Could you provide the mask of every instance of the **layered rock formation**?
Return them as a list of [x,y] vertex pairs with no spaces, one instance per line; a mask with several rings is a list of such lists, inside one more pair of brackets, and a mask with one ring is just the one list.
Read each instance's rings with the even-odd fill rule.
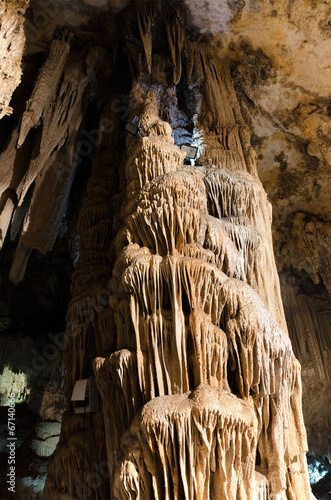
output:
[[[116,261],[110,286],[106,259],[110,241],[111,212],[110,207],[111,181],[107,180],[109,169],[100,171],[100,155],[96,160],[88,191],[89,196],[81,213],[78,225],[81,231],[80,256],[73,280],[73,298],[69,309],[66,356],[69,395],[76,380],[87,376],[92,363],[102,402],[102,413],[93,417],[93,432],[98,432],[97,451],[101,462],[107,456],[108,477],[98,483],[91,480],[95,473],[88,460],[91,443],[85,446],[81,435],[87,432],[84,416],[69,415],[63,425],[61,441],[50,466],[45,492],[45,498],[62,498],[65,494],[98,498],[106,488],[111,498],[246,498],[273,498],[310,497],[305,454],[307,447],[301,408],[300,368],[293,354],[286,328],[272,248],[270,206],[256,174],[256,159],[247,147],[247,129],[241,117],[227,68],[216,59],[213,64],[215,80],[204,79],[201,97],[201,127],[205,137],[204,157],[211,162],[210,166],[183,166],[184,154],[174,143],[170,125],[159,117],[155,95],[143,82],[132,87],[130,112],[141,117],[142,134],[128,139],[124,181],[126,190],[115,242]],[[192,49],[192,65],[195,72],[203,71],[209,49],[202,45]],[[105,146],[111,151],[114,144],[112,133]],[[106,299],[98,310],[96,301],[103,293]],[[210,111],[210,100],[214,98],[214,110]]]

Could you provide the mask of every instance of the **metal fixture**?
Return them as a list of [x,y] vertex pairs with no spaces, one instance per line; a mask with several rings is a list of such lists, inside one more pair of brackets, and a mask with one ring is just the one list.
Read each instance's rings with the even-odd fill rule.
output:
[[192,160],[190,159],[194,160],[196,157],[198,149],[198,147],[192,146],[190,146],[182,144],[180,148],[183,151],[187,153],[186,158],[187,159]]
[[90,413],[99,411],[99,393],[94,379],[92,378],[78,380],[76,381],[71,398],[74,404],[74,413],[78,414],[83,413]]
[[127,121],[125,127],[125,131],[129,133],[134,136],[135,136],[141,131],[142,131],[141,121],[139,117],[138,116],[134,116],[134,117],[128,120]]

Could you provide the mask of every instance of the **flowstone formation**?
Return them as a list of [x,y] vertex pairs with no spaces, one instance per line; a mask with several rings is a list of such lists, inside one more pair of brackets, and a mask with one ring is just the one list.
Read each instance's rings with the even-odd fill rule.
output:
[[[96,380],[106,406],[105,421],[108,464],[115,455],[120,464],[110,472],[114,498],[198,498],[301,498],[310,498],[304,455],[306,441],[300,403],[300,369],[294,357],[288,337],[279,324],[283,321],[277,279],[270,280],[273,264],[270,258],[270,207],[261,184],[238,164],[239,170],[223,170],[221,161],[210,167],[183,167],[183,153],[174,145],[169,125],[157,118],[154,93],[148,92],[141,117],[149,136],[131,141],[126,169],[127,199],[123,226],[116,238],[117,256],[112,286],[119,291],[111,300],[117,333],[116,350],[109,358],[97,358],[95,362]],[[278,323],[266,307],[269,302]],[[226,156],[221,146],[218,157]],[[123,418],[118,422],[119,408]]]
[[[256,156],[250,144],[250,133],[242,118],[228,69],[209,49],[207,44],[186,40],[179,15],[165,23],[172,71],[166,75],[152,46],[153,3],[134,4],[142,43],[139,47],[133,42],[136,28],[127,16],[125,35],[134,82],[131,90],[129,113],[141,119],[141,134],[127,138],[125,154],[119,155],[121,127],[111,102],[104,107],[100,123],[106,120],[118,124],[98,144],[86,199],[79,217],[80,255],[72,280],[72,297],[67,316],[68,326],[64,353],[69,398],[76,380],[89,377],[93,371],[101,399],[101,411],[90,416],[74,414],[71,404],[62,426],[60,442],[50,463],[44,499],[80,498],[210,500],[218,499],[311,499],[305,454],[307,446],[301,406],[301,383],[300,366],[293,353],[286,327],[272,245],[271,228],[271,207],[256,172]],[[179,54],[185,45],[185,82],[197,98],[197,127],[202,138],[200,157],[195,165],[184,165],[185,154],[175,143],[170,124],[161,117],[160,101],[165,89],[175,89],[183,74]],[[124,167],[119,176],[123,193],[120,208],[116,210],[114,179],[119,163]],[[150,84],[154,69],[158,84]],[[88,431],[88,422],[95,439],[95,444]]]
[[[100,350],[112,349],[111,355],[94,358],[95,376],[102,400],[110,495],[115,499],[152,498],[196,499],[311,498],[304,454],[307,448],[301,409],[300,367],[293,354],[289,338],[279,324],[285,325],[279,295],[279,288],[272,258],[270,225],[271,217],[270,206],[259,180],[243,169],[243,162],[238,165],[239,170],[224,170],[221,161],[209,167],[183,165],[184,154],[174,143],[170,125],[158,118],[155,94],[150,90],[144,98],[136,88],[132,93],[132,109],[139,110],[146,136],[127,139],[128,157],[125,169],[127,194],[122,213],[123,224],[116,237],[116,260],[111,286],[112,293],[109,303],[98,316],[98,342]],[[71,424],[64,422],[63,443],[52,461],[44,498],[62,498],[68,483],[70,495],[75,495],[75,469],[79,480],[79,453],[81,442],[69,450],[64,439],[72,443],[78,431],[82,432],[83,419],[76,415],[69,418]],[[92,176],[89,186],[90,197],[79,220],[106,231],[107,207],[93,205],[91,197],[98,189]],[[70,387],[82,372],[84,347],[89,342],[91,326],[83,326],[71,345],[77,355],[67,352],[67,367],[70,358],[75,360]],[[84,293],[69,309],[77,316],[84,303]],[[99,488],[87,483],[90,493],[86,498],[99,498]],[[103,195],[107,197],[107,180],[99,178]],[[102,242],[95,261],[102,262]],[[83,278],[77,269],[74,283]],[[98,245],[95,232],[92,242],[92,246]]]

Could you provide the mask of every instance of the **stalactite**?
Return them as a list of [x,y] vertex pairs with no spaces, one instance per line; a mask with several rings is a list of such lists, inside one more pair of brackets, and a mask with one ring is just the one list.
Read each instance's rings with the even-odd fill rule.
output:
[[18,128],[18,124],[11,134],[3,151],[0,156],[0,168],[1,172],[0,181],[0,191],[1,195],[0,210],[0,249],[5,241],[7,231],[9,230],[13,214],[17,205],[18,196],[17,189],[28,168],[26,159],[31,155],[33,147],[32,142],[27,140],[25,145],[21,148],[17,150]]
[[18,284],[23,278],[25,273],[29,258],[31,254],[31,249],[26,247],[21,241],[17,247],[9,276],[11,280],[14,284]]
[[184,41],[185,33],[181,25],[182,23],[180,11],[176,11],[174,15],[166,22],[166,26],[168,41],[169,46],[173,65],[174,69],[174,75],[173,82],[176,86],[179,82],[182,74],[182,52]]
[[[164,179],[161,175],[157,180],[150,183],[141,193],[138,200],[136,212],[128,217],[127,223],[138,243],[154,249],[158,254],[163,255],[173,252],[174,248],[178,248],[185,243],[191,243],[198,240],[201,226],[201,213],[208,211],[205,202],[201,194],[204,185],[198,175],[188,176],[184,173],[179,172],[175,174],[168,174]],[[167,210],[163,209],[166,205]]]
[[[277,271],[273,255],[273,248],[271,230],[271,206],[260,183],[255,181],[250,174],[243,172],[230,172],[221,169],[201,167],[196,168],[202,172],[208,198],[208,212],[217,219],[234,221],[237,227],[236,231],[242,234],[244,230],[240,226],[246,227],[253,237],[253,241],[261,237],[258,253],[256,247],[252,252],[251,257],[247,256],[246,265],[252,265],[245,278],[252,287],[257,291],[264,302],[276,318],[283,329],[287,331],[283,308]],[[213,223],[214,234],[212,240],[216,251],[224,250],[221,244],[224,231],[220,231],[219,222]],[[268,269],[271,280],[265,277],[265,269]]]
[[135,2],[136,11],[139,30],[141,38],[144,48],[147,64],[148,72],[151,73],[152,65],[152,33],[153,15],[154,11],[153,7],[153,3],[141,2]]
[[66,38],[71,38],[64,33],[62,40],[53,40],[50,46],[47,58],[39,73],[30,98],[26,104],[26,109],[22,117],[17,145],[19,147],[21,147],[31,129],[36,126],[39,121],[47,111],[47,109],[54,98],[70,49],[70,45]]
[[[17,284],[23,277],[31,249],[36,249],[44,253],[52,249],[58,234],[77,166],[82,161],[77,153],[79,132],[82,120],[83,96],[89,84],[89,75],[93,74],[92,67],[98,63],[87,56],[86,72],[79,55],[70,52],[70,34],[64,33],[62,40],[54,40],[51,44],[48,56],[40,70],[25,111],[13,130],[1,155],[1,169],[4,173],[1,182],[0,217],[0,245],[2,245],[9,229],[13,241],[20,233],[20,238],[10,275],[11,279]],[[22,257],[23,248],[29,249]]]
[[[147,2],[143,0],[135,0],[131,8],[129,7],[125,16],[122,17],[122,27],[126,46],[130,55],[130,65],[133,76],[139,74],[144,66],[146,66],[146,73],[156,78],[156,80],[165,83],[178,84],[182,75],[182,53],[184,48],[185,30],[183,14],[178,7],[170,3],[167,5],[159,1]],[[171,71],[163,65],[160,68],[156,63],[162,64],[159,53],[160,47],[164,48],[162,56],[167,59]],[[137,46],[137,43],[144,48],[141,52]],[[163,30],[165,33],[167,44],[163,38]],[[138,27],[139,35],[137,32]]]
[[219,58],[215,48],[211,48],[208,42],[185,40],[185,47],[189,81],[192,86],[197,85],[200,77],[204,82],[199,121],[203,131],[204,145],[202,155],[206,157],[215,165],[231,171],[243,170],[248,172],[258,179],[256,167],[256,154],[250,143],[251,132],[248,127],[244,124],[228,69]]
[[83,93],[88,81],[81,68],[81,63],[75,63],[72,59],[67,66],[64,73],[64,77],[56,97],[53,102],[53,106],[45,108],[39,153],[36,158],[31,160],[29,168],[18,188],[18,194],[19,204],[21,204],[29,187],[43,168],[46,162],[54,150],[61,148],[67,137],[69,127],[77,128],[77,122],[79,123],[81,119],[81,100]]
[[[18,204],[16,211],[20,208],[32,183],[37,179],[32,199],[31,206],[26,218],[21,239],[22,244],[26,241],[28,248],[36,248],[44,252],[51,249],[57,235],[65,205],[65,197],[72,178],[74,165],[67,166],[60,163],[60,170],[57,163],[59,159],[56,152],[61,149],[68,136],[75,139],[81,119],[81,100],[83,92],[87,83],[87,79],[82,72],[79,64],[70,64],[67,69],[57,97],[53,103],[53,107],[45,109],[39,154],[31,160],[29,167],[17,188]],[[52,177],[59,185],[59,195],[56,199],[60,213],[54,211],[55,206],[50,205],[50,199],[46,196],[45,216],[50,214],[57,218],[53,223],[50,218],[46,219],[49,225],[46,230],[43,226],[43,219],[39,204],[44,195],[45,181]],[[14,260],[11,272],[11,278],[16,284],[23,278],[26,265],[20,269],[18,267],[19,257]],[[20,245],[16,251],[20,253]],[[64,157],[69,152],[65,150]],[[64,171],[61,177],[61,167]]]
[[[60,151],[51,156],[45,164],[43,171],[36,176],[35,184],[33,194],[23,224],[21,236],[21,240],[27,247],[36,249],[43,253],[50,251],[53,247],[58,234],[60,226],[67,204],[70,191],[76,170],[74,160],[75,142],[69,133],[69,140],[70,146],[63,146]],[[49,194],[48,186],[52,186],[52,190]],[[73,166],[68,169],[68,164]],[[76,129],[73,135],[76,136]],[[53,209],[57,206],[57,210]]]

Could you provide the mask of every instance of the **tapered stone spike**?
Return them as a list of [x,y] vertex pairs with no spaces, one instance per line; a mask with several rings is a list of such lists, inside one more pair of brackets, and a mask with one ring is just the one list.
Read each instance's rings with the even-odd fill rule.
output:
[[60,40],[52,40],[47,58],[39,73],[33,89],[32,94],[26,105],[26,109],[23,114],[20,127],[20,131],[17,143],[17,147],[21,147],[25,140],[30,130],[36,125],[46,112],[52,100],[55,97],[57,88],[70,50],[70,43],[65,39]]

